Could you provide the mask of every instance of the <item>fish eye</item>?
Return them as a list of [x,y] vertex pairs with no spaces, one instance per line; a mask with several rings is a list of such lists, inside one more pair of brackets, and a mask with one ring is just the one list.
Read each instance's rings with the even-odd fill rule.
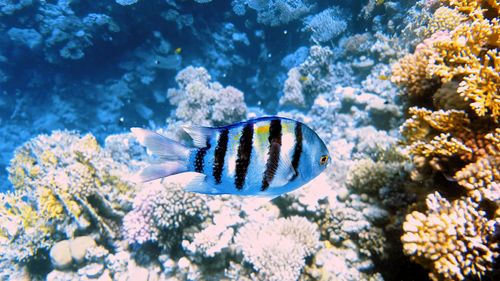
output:
[[329,157],[326,155],[325,155],[321,157],[320,160],[320,164],[323,165],[327,163]]

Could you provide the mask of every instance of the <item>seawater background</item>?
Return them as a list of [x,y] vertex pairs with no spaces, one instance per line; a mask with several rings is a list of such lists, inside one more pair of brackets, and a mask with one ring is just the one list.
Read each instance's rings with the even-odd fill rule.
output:
[[[128,131],[131,126],[153,127],[165,126],[173,108],[166,98],[167,89],[175,86],[175,74],[188,65],[205,66],[214,81],[219,81],[223,86],[231,85],[242,91],[247,105],[258,107],[261,114],[276,114],[280,108],[278,102],[288,70],[306,59],[307,52],[294,55],[282,64],[283,59],[300,48],[314,45],[307,22],[309,18],[328,8],[335,10],[334,24],[323,28],[333,34],[332,39],[320,43],[333,49],[336,61],[348,70],[354,57],[346,56],[341,41],[349,36],[366,31],[370,33],[382,32],[391,36],[404,27],[403,18],[411,2],[357,1],[282,1],[289,9],[302,5],[309,7],[308,11],[297,15],[275,7],[271,19],[279,16],[288,17],[291,21],[279,21],[272,26],[257,18],[266,11],[249,8],[281,1],[214,1],[207,3],[198,3],[194,0],[180,1],[138,1],[130,6],[111,1],[24,1],[1,1],[0,8],[0,187],[4,190],[10,188],[5,169],[13,155],[13,150],[20,144],[41,133],[48,133],[55,129],[67,129],[93,133],[101,143],[107,135]],[[367,72],[353,70],[348,79],[338,79],[341,86],[357,86],[366,76]],[[361,9],[373,5],[373,10],[365,16]],[[91,14],[98,14],[99,20],[88,20]],[[387,30],[389,20],[394,28]],[[182,49],[175,55],[176,48]]]

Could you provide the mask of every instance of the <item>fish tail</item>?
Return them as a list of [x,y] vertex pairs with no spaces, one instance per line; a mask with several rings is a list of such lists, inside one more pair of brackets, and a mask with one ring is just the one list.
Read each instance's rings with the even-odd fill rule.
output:
[[141,170],[140,172],[133,176],[133,180],[139,182],[144,182],[172,175],[189,171],[188,165],[189,157],[192,148],[186,146],[168,138],[148,130],[140,128],[131,128],[132,132],[139,142],[142,145],[146,147],[154,154],[166,161],[159,164],[151,165]]

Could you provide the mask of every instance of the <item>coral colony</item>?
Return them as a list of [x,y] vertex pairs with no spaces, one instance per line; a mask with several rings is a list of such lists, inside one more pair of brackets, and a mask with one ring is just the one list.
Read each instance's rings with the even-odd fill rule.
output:
[[[0,280],[301,280],[439,280],[500,280],[500,0],[342,1],[282,0],[176,0],[54,1],[0,1],[0,216]],[[269,200],[230,194],[212,195],[187,191],[189,175],[175,175],[147,182],[133,181],[135,173],[163,160],[140,145],[130,128],[143,127],[190,147],[195,144],[181,126],[223,126],[265,116],[277,116],[300,121],[316,132],[328,149],[331,162],[317,178],[300,188]]]

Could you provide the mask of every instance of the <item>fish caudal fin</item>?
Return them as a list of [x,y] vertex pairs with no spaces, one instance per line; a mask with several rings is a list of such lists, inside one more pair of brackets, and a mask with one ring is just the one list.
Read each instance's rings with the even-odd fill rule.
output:
[[154,154],[166,160],[171,161],[177,161],[179,160],[184,161],[189,158],[190,147],[186,146],[168,138],[146,129],[138,128],[131,128],[132,133],[136,137],[140,144],[146,147]]
[[149,166],[143,169],[132,177],[131,180],[138,182],[144,182],[188,171],[188,161],[191,149],[191,148],[151,131],[140,128],[131,128],[132,133],[136,137],[140,144],[146,147],[150,151],[161,159],[167,161]]

